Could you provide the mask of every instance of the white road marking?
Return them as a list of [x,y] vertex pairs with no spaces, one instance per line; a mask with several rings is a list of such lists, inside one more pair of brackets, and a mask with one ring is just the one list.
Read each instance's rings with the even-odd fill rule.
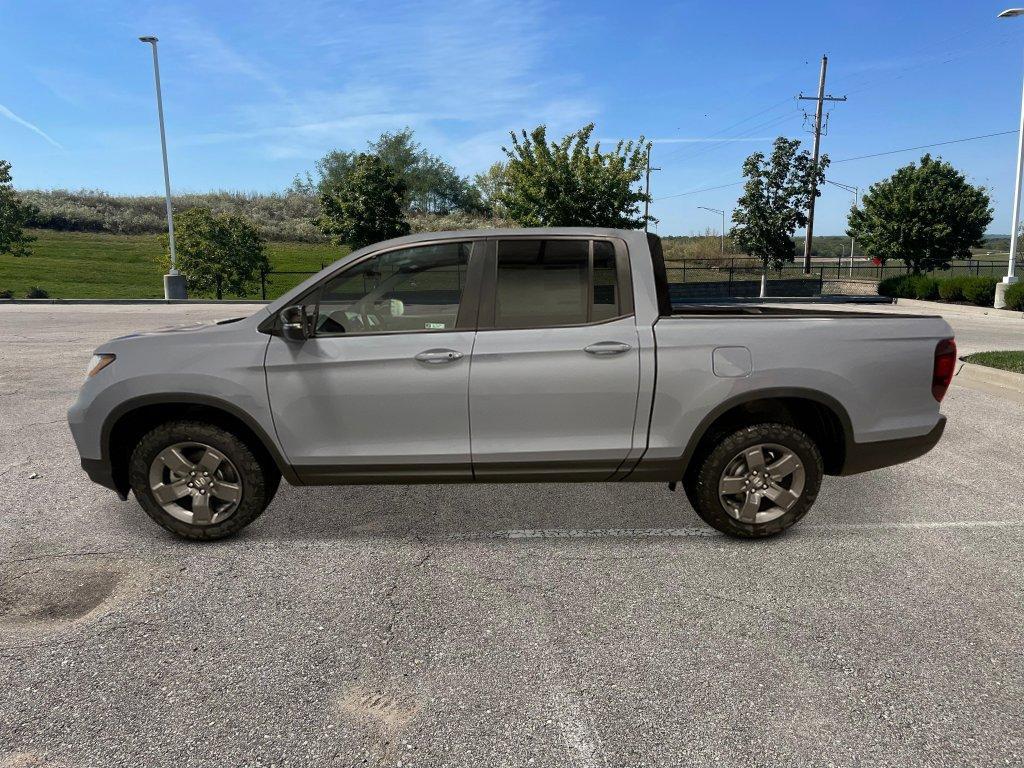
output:
[[[447,535],[436,538],[461,540],[520,539],[583,539],[606,538],[640,538],[715,537],[723,535],[708,527],[704,528],[634,528],[584,529],[537,529],[505,530]],[[794,530],[824,532],[905,530],[960,529],[1009,527],[1024,527],[1024,520],[963,520],[959,521],[921,521],[911,522],[841,523],[821,525],[802,525],[798,523]]]

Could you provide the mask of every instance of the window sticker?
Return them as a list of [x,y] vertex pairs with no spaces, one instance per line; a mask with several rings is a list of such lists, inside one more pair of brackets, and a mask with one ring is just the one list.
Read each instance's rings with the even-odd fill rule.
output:
[[426,322],[424,326],[426,330],[427,329],[445,329],[447,324],[442,323],[430,322]]

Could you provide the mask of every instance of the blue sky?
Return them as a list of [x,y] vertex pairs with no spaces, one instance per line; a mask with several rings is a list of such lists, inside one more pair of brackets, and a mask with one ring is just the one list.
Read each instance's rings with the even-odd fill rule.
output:
[[[715,2],[625,3],[607,0],[324,2],[36,2],[0,0],[0,156],[12,162],[17,187],[103,189],[115,193],[157,193],[162,184],[150,54],[137,35],[159,35],[173,189],[279,190],[331,148],[359,148],[383,131],[410,125],[424,145],[470,175],[499,159],[509,130],[546,123],[557,136],[593,120],[602,139],[645,136],[654,140],[652,192],[662,234],[687,233],[721,225],[719,218],[696,207],[732,208],[740,185],[682,194],[739,181],[741,160],[780,134],[810,141],[796,93],[814,93],[821,53],[830,55],[827,91],[850,99],[832,108],[823,148],[834,160],[1017,128],[1024,61],[1024,19],[996,20],[1005,2],[934,0],[927,2]],[[1009,232],[1016,136],[1008,135],[933,149],[991,191],[997,214],[990,231]],[[910,152],[833,164],[829,177],[863,189],[921,154]],[[817,233],[841,234],[851,194],[828,186],[819,204]]]

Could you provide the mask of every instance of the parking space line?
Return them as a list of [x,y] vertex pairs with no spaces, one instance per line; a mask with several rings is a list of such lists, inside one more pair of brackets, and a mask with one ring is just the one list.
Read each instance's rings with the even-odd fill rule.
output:
[[[477,540],[556,539],[636,538],[717,537],[723,535],[710,528],[609,528],[605,529],[532,529],[504,530],[446,535],[425,538],[437,538],[449,540]],[[1003,527],[1024,527],[1024,520],[963,520],[954,521],[885,522],[814,525],[800,525],[794,530],[824,532],[904,530],[965,529]]]

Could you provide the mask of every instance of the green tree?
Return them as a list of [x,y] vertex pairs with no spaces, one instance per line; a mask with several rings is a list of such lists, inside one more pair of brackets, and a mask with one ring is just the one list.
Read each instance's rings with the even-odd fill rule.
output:
[[25,233],[24,228],[36,212],[35,207],[22,202],[13,187],[10,163],[0,159],[0,254],[8,254],[18,257],[31,254],[30,244],[36,239]]
[[902,259],[914,273],[948,268],[952,259],[969,258],[971,246],[982,245],[986,228],[992,220],[992,210],[986,188],[972,186],[963,174],[948,163],[925,154],[918,164],[912,163],[897,170],[892,176],[871,186],[863,198],[861,207],[851,210],[848,222],[848,234],[855,237],[867,254],[884,262],[893,259]]
[[487,171],[474,175],[474,185],[479,196],[482,212],[497,217],[503,217],[505,213],[504,206],[500,199],[506,184],[506,164],[500,161],[492,164]]
[[[407,127],[399,131],[382,133],[375,141],[368,142],[368,153],[377,155],[404,182],[403,207],[407,213],[448,213],[455,211],[474,213],[482,210],[479,193],[467,179],[458,175],[454,168],[439,157],[428,152],[415,140],[413,130]],[[307,194],[336,194],[345,184],[348,177],[353,171],[360,153],[342,150],[332,150],[317,162],[315,167],[316,179],[310,174],[297,177],[293,183],[293,190]]]
[[[185,275],[189,292],[202,295],[214,294],[219,300],[225,292],[244,297],[258,287],[261,273],[270,269],[263,238],[252,224],[241,216],[230,214],[213,214],[208,208],[189,208],[174,217],[177,268]],[[164,266],[169,268],[169,251],[164,254]]]
[[770,158],[759,152],[751,154],[743,163],[743,173],[747,180],[732,216],[733,226],[730,234],[736,244],[743,252],[761,259],[765,267],[779,268],[783,263],[793,261],[795,254],[794,231],[807,223],[806,211],[812,195],[821,185],[829,159],[822,155],[816,167],[808,151],[799,151],[800,141],[779,137],[775,140]]
[[643,174],[650,145],[642,137],[636,142],[619,141],[612,152],[602,152],[600,142],[590,145],[594,124],[589,124],[558,142],[548,143],[545,125],[540,125],[529,134],[524,130],[519,137],[512,133],[512,149],[501,148],[507,157],[502,188],[495,199],[505,208],[507,216],[525,226],[602,226],[624,228],[639,228],[645,223],[638,206],[648,198],[637,186]]
[[360,154],[355,159],[353,168],[339,188],[321,193],[320,197],[321,215],[317,222],[323,232],[340,244],[347,243],[354,249],[383,240],[407,234],[411,229],[404,216],[403,205],[406,182],[377,154]]

